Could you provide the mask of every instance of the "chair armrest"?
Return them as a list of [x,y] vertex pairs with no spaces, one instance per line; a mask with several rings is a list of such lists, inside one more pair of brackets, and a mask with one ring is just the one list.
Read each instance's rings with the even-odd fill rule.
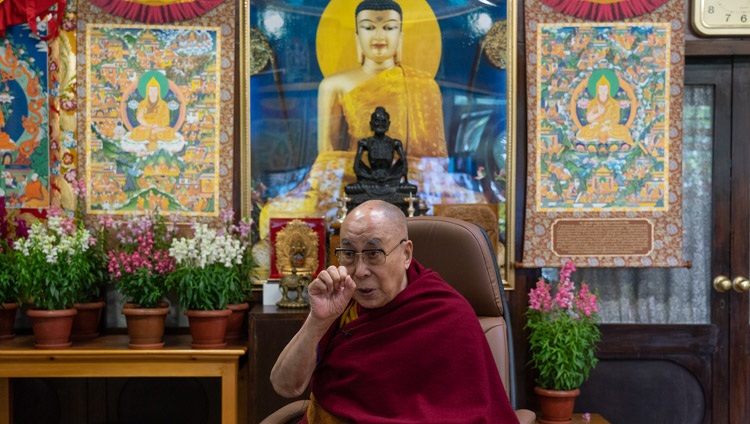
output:
[[309,402],[309,400],[298,400],[285,405],[264,419],[260,424],[280,424],[295,423],[299,421],[306,413]]
[[535,413],[529,410],[524,409],[520,409],[515,411],[515,412],[520,424],[534,424],[536,421],[536,417]]

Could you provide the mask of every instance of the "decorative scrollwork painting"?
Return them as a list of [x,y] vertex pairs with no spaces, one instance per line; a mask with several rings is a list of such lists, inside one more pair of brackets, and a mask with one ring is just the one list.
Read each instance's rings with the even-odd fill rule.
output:
[[558,266],[570,259],[578,266],[599,267],[649,267],[682,266],[681,167],[682,90],[684,69],[684,3],[677,0],[646,14],[620,22],[591,22],[564,15],[542,6],[543,0],[530,0],[525,3],[527,20],[529,127],[528,191],[525,224],[524,265],[536,267]]
[[198,217],[218,217],[220,210],[231,207],[234,62],[233,57],[233,6],[225,4],[183,25],[148,25],[128,23],[114,16],[106,17],[91,4],[81,4],[83,18],[78,27],[84,29],[78,51],[85,53],[85,60],[79,65],[80,89],[85,90],[85,111],[80,120],[85,141],[86,210],[88,214],[124,214],[152,212]]

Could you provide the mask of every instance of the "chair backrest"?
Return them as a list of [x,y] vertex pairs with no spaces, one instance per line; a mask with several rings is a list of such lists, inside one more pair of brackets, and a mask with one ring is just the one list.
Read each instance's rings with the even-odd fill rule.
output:
[[414,245],[414,256],[422,265],[435,271],[469,301],[478,317],[486,336],[494,357],[500,375],[511,402],[512,408],[516,409],[516,401],[512,339],[509,313],[495,254],[486,232],[478,225],[455,218],[435,216],[420,216],[407,219],[409,237]]

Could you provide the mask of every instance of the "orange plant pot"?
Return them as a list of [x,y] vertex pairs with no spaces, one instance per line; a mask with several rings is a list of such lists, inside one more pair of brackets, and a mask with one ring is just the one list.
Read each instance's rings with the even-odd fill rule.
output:
[[161,307],[153,308],[138,308],[137,305],[126,304],[121,313],[125,315],[128,333],[130,341],[128,345],[129,349],[159,349],[163,348],[165,344],[163,340],[165,331],[165,321],[170,309],[165,303]]
[[227,319],[227,327],[225,337],[226,341],[243,339],[246,335],[246,328],[245,324],[247,320],[247,312],[249,309],[249,303],[246,302],[238,304],[231,304],[226,307],[232,311],[232,313]]
[[81,303],[73,305],[78,312],[74,317],[72,327],[71,340],[89,340],[98,337],[100,333],[99,328],[102,310],[106,304],[104,301]]
[[538,419],[539,424],[559,424],[572,422],[572,416],[576,398],[580,393],[579,389],[569,390],[570,391],[549,390],[538,387],[535,387],[534,390],[538,397],[541,411],[541,415]]
[[195,349],[220,349],[226,346],[225,336],[227,323],[227,318],[233,313],[228,308],[221,310],[211,310],[207,311],[201,310],[186,310],[185,314],[188,318],[190,331],[192,338],[192,347]]
[[0,340],[13,338],[15,336],[14,332],[14,328],[18,307],[18,303],[4,303],[0,305]]
[[70,337],[72,328],[73,318],[77,313],[77,309],[53,310],[38,310],[30,309],[26,311],[32,322],[32,329],[35,339],[35,348],[40,349],[58,349],[69,348],[72,344]]

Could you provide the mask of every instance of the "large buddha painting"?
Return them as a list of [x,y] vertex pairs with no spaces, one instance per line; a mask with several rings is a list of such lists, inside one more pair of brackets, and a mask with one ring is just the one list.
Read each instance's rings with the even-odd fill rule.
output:
[[333,220],[346,186],[356,180],[353,168],[358,141],[373,135],[369,120],[376,107],[384,107],[390,116],[389,137],[401,141],[408,164],[408,180],[418,187],[417,195],[431,215],[436,204],[492,203],[500,205],[499,234],[504,244],[508,235],[506,205],[512,195],[507,180],[512,163],[513,107],[508,101],[512,88],[514,41],[507,36],[515,34],[513,5],[505,1],[345,0],[271,0],[251,3],[244,18],[247,98],[246,112],[250,124],[244,129],[243,208],[258,221],[262,238],[267,236],[269,218],[283,217],[322,217]]

